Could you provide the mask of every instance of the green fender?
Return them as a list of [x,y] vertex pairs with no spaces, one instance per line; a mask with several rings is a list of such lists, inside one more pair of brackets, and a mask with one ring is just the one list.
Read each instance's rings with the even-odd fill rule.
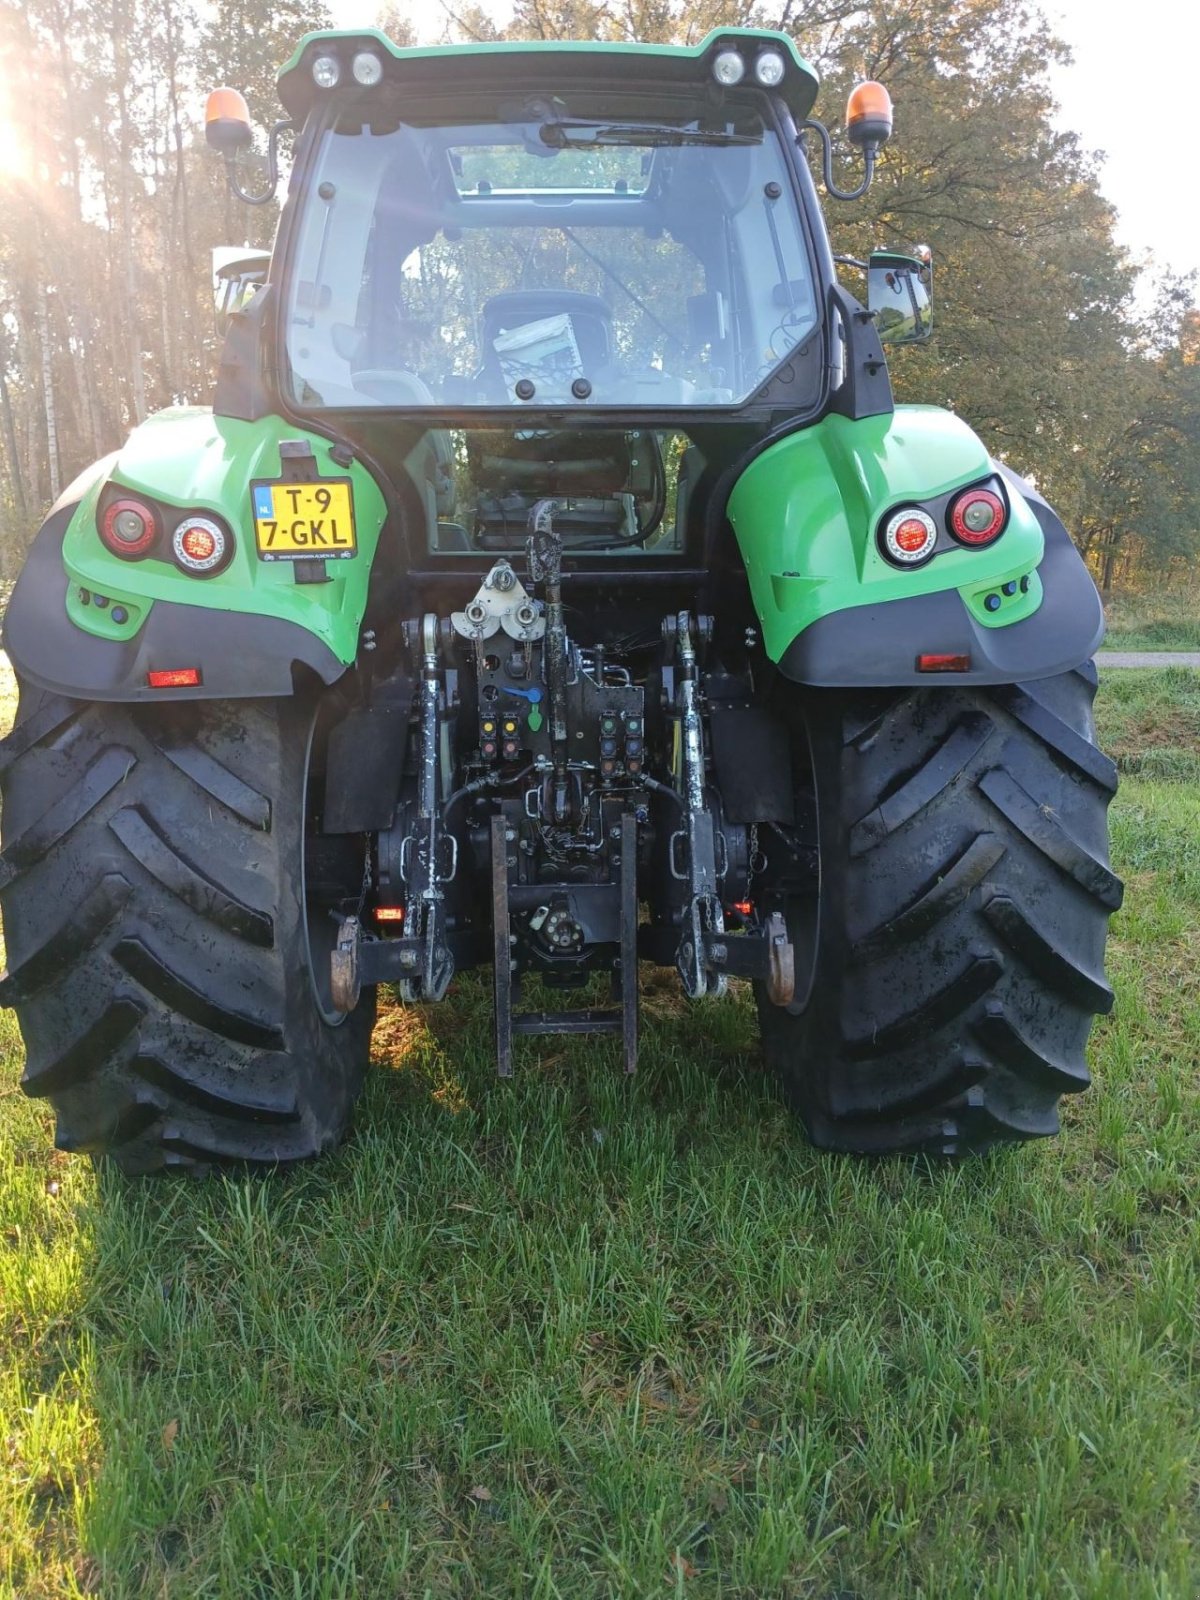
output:
[[[5,644],[20,672],[45,688],[114,699],[148,698],[146,673],[155,667],[203,666],[204,684],[183,697],[290,692],[293,663],[302,663],[330,682],[355,661],[373,562],[386,514],[385,498],[371,474],[356,460],[346,468],[331,458],[332,442],[273,415],[251,422],[220,416],[205,408],[175,408],[155,415],[136,429],[122,449],[80,476],[51,512],[30,553],[5,618]],[[256,554],[250,492],[252,480],[280,478],[282,440],[303,440],[310,447],[317,475],[351,479],[358,554],[326,563],[326,581],[300,584],[292,562],[263,562]],[[167,509],[215,513],[229,525],[236,547],[228,567],[210,578],[182,573],[165,554],[130,562],[111,554],[98,537],[96,512],[101,493],[109,482],[147,496]]]
[[[1042,676],[1080,664],[1100,640],[1104,622],[1094,587],[1058,518],[1036,491],[994,460],[967,424],[936,407],[902,406],[889,414],[852,420],[835,413],[770,445],[741,473],[728,502],[728,514],[744,561],[766,653],[790,677],[816,684],[903,684],[917,679],[917,655],[928,653],[970,657],[968,670],[944,675],[979,682]],[[876,535],[884,514],[904,504],[925,504],[944,528],[945,503],[958,488],[998,475],[1011,506],[1008,526],[994,545],[977,550],[957,546],[943,532],[943,545],[926,565],[905,571],[885,560]]]
[[[156,414],[135,430],[114,461],[108,480],[178,509],[216,512],[231,526],[237,548],[227,569],[211,578],[198,579],[180,571],[169,559],[153,557],[132,564],[111,554],[96,535],[95,510],[103,482],[94,482],[81,500],[63,541],[63,561],[76,593],[68,592],[68,610],[77,627],[110,639],[135,633],[155,603],[164,601],[285,619],[311,630],[345,665],[354,661],[372,564],[385,513],[384,499],[373,478],[358,462],[346,469],[330,459],[331,442],[272,415],[252,423],[215,415],[208,408],[179,408]],[[249,483],[281,476],[280,439],[304,439],[312,449],[320,476],[352,477],[358,556],[327,564],[328,583],[298,586],[291,563],[259,561],[255,549]],[[123,600],[130,607],[130,620],[122,629],[114,626],[107,612],[77,603],[79,587]]]

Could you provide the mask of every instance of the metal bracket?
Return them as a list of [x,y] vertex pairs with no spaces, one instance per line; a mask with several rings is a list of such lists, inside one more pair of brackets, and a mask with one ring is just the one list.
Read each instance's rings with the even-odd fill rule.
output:
[[556,1013],[536,1012],[513,1015],[513,968],[508,857],[508,819],[500,812],[493,816],[490,829],[493,924],[494,999],[497,1072],[501,1078],[513,1076],[513,1035],[621,1033],[625,1074],[636,1072],[638,1046],[637,820],[632,814],[623,815],[621,825],[620,898],[620,953],[616,979],[621,1004],[619,1010],[586,1009]]
[[[446,940],[444,895],[441,886],[449,877],[439,871],[439,859],[444,838],[441,793],[441,734],[445,695],[444,674],[440,665],[438,646],[438,619],[432,613],[424,615],[420,628],[422,652],[422,676],[419,694],[420,735],[417,810],[412,840],[404,857],[406,880],[405,930],[408,937],[422,941],[423,957],[419,974],[400,980],[401,996],[407,1001],[438,1001],[444,996],[454,973],[454,960]],[[457,852],[452,835],[450,879],[457,869]]]
[[294,123],[288,118],[274,124],[269,132],[267,156],[267,168],[268,188],[263,193],[253,194],[244,189],[237,174],[236,152],[227,152],[225,156],[226,176],[230,191],[247,205],[258,206],[270,203],[275,197],[279,182],[279,165],[278,154],[280,137],[293,129]]
[[340,920],[337,938],[331,957],[331,995],[334,1008],[339,1012],[348,1014],[357,1006],[361,994],[358,955],[361,927],[356,917],[347,917]]
[[[423,876],[433,883],[447,884],[453,881],[457,875],[458,865],[458,841],[456,836],[450,833],[444,833],[438,842],[449,847],[450,855],[449,868],[441,872],[437,863],[422,862]],[[401,881],[407,885],[412,881],[410,863],[414,849],[420,850],[421,841],[416,834],[408,834],[401,842],[398,859],[398,874]]]
[[508,891],[507,842],[508,822],[501,811],[492,816],[490,830],[494,949],[493,953],[494,1015],[497,1073],[502,1078],[512,1077],[512,956]]
[[[692,620],[687,612],[679,612],[673,631],[678,649],[679,668],[677,693],[682,771],[678,775],[682,791],[688,891],[676,964],[685,993],[691,999],[723,995],[727,987],[726,975],[707,958],[707,939],[724,932],[724,916],[720,900],[715,819],[705,803],[705,769],[696,657],[692,637]],[[670,867],[675,873],[673,840]]]
[[512,639],[523,643],[538,640],[545,634],[546,622],[531,599],[508,561],[502,560],[493,565],[475,596],[463,610],[452,613],[451,622],[455,632],[467,640],[474,641],[490,638],[502,629]]
[[636,1072],[638,1049],[638,972],[637,821],[633,815],[626,813],[622,817],[621,834],[620,892],[621,924],[619,983],[622,1006],[622,1030],[625,1074]]
[[790,1004],[794,994],[794,947],[788,938],[786,925],[781,914],[776,912],[768,916],[762,930],[750,933],[705,935],[704,958],[706,964],[732,976],[761,981],[765,984],[769,1001],[780,1006]]

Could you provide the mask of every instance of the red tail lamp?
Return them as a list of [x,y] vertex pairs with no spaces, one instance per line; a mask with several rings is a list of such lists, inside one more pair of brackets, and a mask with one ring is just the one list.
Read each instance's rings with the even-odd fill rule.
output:
[[172,549],[176,563],[185,571],[194,576],[210,576],[220,571],[227,563],[232,551],[231,541],[225,529],[213,519],[205,516],[192,515],[184,518],[177,526],[172,536]]
[[958,496],[951,505],[949,517],[950,530],[954,538],[961,543],[973,547],[989,545],[1003,532],[1007,518],[1006,504],[994,492],[981,488],[972,488]]
[[150,507],[132,497],[110,501],[101,514],[99,529],[101,539],[110,552],[124,559],[139,559],[145,556],[155,544],[159,532],[157,518]]
[[201,670],[196,667],[151,670],[147,671],[147,682],[150,688],[170,688],[199,687],[202,682]]

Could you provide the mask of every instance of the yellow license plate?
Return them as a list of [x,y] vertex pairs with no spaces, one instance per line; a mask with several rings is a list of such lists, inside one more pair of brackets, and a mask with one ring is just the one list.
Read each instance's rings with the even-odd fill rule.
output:
[[308,483],[276,482],[253,484],[252,491],[256,545],[260,558],[266,561],[318,558],[327,560],[353,557],[357,550],[350,479],[324,479]]

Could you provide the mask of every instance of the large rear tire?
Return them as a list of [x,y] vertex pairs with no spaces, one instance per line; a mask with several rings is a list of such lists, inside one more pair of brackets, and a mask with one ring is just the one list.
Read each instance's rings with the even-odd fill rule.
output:
[[1116,767],[1096,748],[1092,708],[1097,676],[1090,666],[1055,678],[1000,688],[797,693],[788,711],[800,773],[799,819],[813,818],[820,877],[807,894],[794,886],[778,890],[797,947],[797,995],[787,1010],[758,995],[764,1055],[816,1145],[867,1154],[911,1150],[951,1156],[1058,1131],[1058,1098],[1088,1086],[1085,1046],[1093,1015],[1110,1010],[1113,997],[1102,973],[1107,920],[1121,902],[1122,885],[1109,868],[1106,809],[1116,787]]
[[350,1018],[339,1018],[322,990],[333,921],[306,901],[306,827],[311,831],[316,717],[312,700],[288,699],[139,706],[73,701],[23,686],[16,726],[0,749],[0,892],[9,967],[0,982],[0,1002],[15,1006],[26,1046],[25,1092],[54,1104],[59,1148],[107,1156],[127,1173],[169,1168],[202,1170],[215,1163],[284,1163],[315,1155],[343,1134],[367,1061],[372,1006],[368,998]]

